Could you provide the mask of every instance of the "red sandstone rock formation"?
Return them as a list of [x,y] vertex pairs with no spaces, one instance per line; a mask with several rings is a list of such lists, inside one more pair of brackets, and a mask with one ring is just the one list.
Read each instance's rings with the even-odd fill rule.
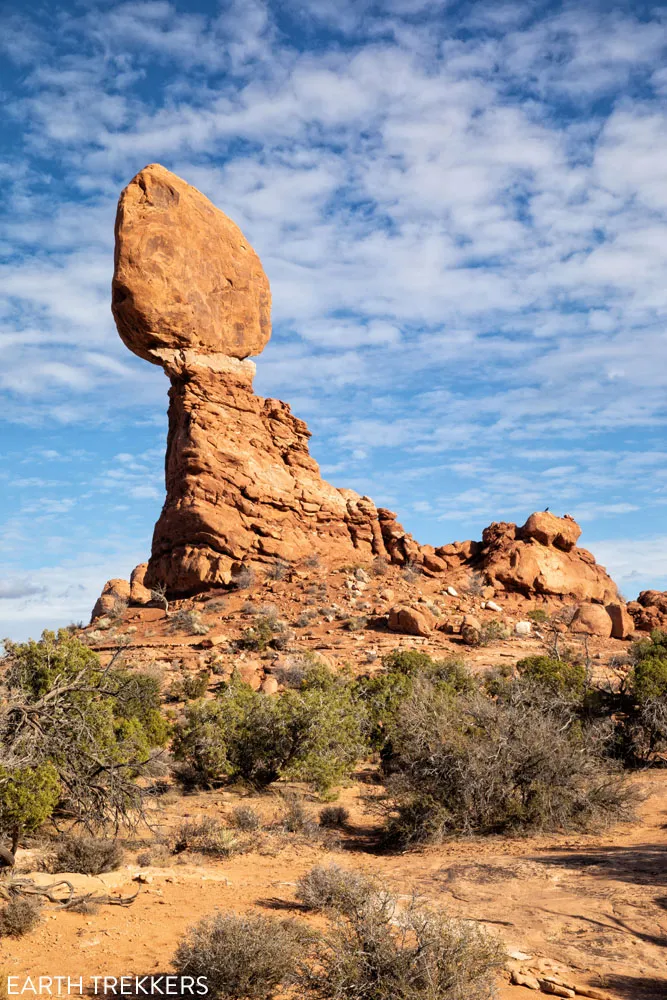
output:
[[574,520],[533,513],[523,527],[502,523],[487,527],[481,540],[436,547],[419,545],[396,521],[396,515],[352,491],[336,488],[323,481],[308,448],[309,430],[282,401],[258,398],[251,389],[255,366],[246,358],[261,351],[270,337],[269,285],[258,258],[239,229],[198,191],[155,163],[141,171],[121,194],[118,208],[112,308],[121,338],[134,353],[163,367],[171,381],[166,466],[167,497],[154,533],[151,560],[132,575],[132,599],[141,603],[155,586],[164,586],[170,596],[183,596],[231,582],[244,565],[280,560],[293,561],[318,552],[330,562],[379,556],[399,565],[412,563],[428,575],[465,580],[473,572],[495,589],[605,603],[615,600],[616,587],[588,551],[575,547],[580,531]]
[[627,606],[627,610],[632,617],[637,629],[649,632],[655,629],[667,629],[667,591],[648,590],[640,592],[637,601],[630,602]]

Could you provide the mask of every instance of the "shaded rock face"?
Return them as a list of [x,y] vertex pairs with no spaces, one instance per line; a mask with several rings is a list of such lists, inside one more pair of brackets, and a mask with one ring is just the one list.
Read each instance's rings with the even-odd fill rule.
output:
[[112,309],[121,338],[133,353],[163,367],[171,382],[166,467],[166,501],[155,529],[150,563],[133,573],[131,598],[136,604],[149,601],[151,588],[163,586],[171,597],[186,596],[233,581],[244,565],[296,560],[319,552],[330,563],[379,557],[400,565],[412,564],[426,575],[464,583],[474,572],[493,588],[605,603],[615,600],[616,587],[587,551],[575,547],[581,530],[571,518],[557,518],[546,512],[532,515],[523,527],[499,522],[486,529],[481,542],[470,541],[437,547],[418,544],[399,524],[394,513],[349,490],[335,488],[323,480],[308,450],[309,429],[281,401],[256,397],[252,387],[255,366],[247,356],[260,353],[270,337],[270,289],[259,259],[237,226],[193,187],[155,163],[142,170],[121,193],[117,214]]

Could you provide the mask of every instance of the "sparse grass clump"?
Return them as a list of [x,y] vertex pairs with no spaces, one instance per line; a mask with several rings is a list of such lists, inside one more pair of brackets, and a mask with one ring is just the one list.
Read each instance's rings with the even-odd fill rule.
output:
[[0,938],[5,937],[19,938],[34,930],[41,921],[41,910],[39,905],[36,901],[22,897],[13,897],[0,911]]
[[230,585],[237,590],[249,589],[254,586],[256,579],[254,571],[251,567],[246,566],[242,566],[233,577]]
[[217,914],[202,920],[188,931],[178,946],[174,959],[175,970],[180,976],[204,977],[212,1000],[269,1000],[279,989],[293,984],[308,931],[299,929],[294,923],[264,916],[223,914]]
[[181,823],[176,832],[174,840],[174,853],[181,853],[186,851],[214,857],[229,857],[239,850],[238,841],[234,833],[212,817],[203,817]]
[[68,836],[57,843],[52,860],[52,869],[53,873],[74,872],[89,875],[97,875],[117,870],[122,865],[124,858],[124,853],[121,845],[116,840],[90,837],[82,837]]
[[181,609],[172,616],[170,627],[172,631],[177,632],[184,631],[191,635],[203,635],[207,634],[209,630],[209,626],[202,622],[200,612],[196,610]]

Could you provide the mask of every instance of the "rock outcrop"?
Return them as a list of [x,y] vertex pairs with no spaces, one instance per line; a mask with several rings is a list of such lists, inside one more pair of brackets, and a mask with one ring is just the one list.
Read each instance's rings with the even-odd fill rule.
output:
[[631,615],[638,630],[650,632],[655,629],[667,629],[667,591],[647,590],[640,593],[636,601],[630,602],[627,606],[627,611]]
[[162,366],[171,381],[166,466],[166,501],[155,529],[150,562],[133,573],[131,601],[146,603],[152,589],[163,586],[170,597],[185,596],[232,582],[245,566],[280,560],[291,562],[319,552],[330,563],[379,557],[398,565],[411,564],[429,576],[463,584],[475,573],[492,596],[498,590],[604,603],[616,600],[616,587],[590,553],[575,546],[581,530],[571,518],[557,518],[545,512],[531,515],[523,527],[505,523],[490,525],[481,540],[436,547],[418,544],[398,523],[395,514],[350,490],[338,489],[325,482],[308,450],[309,429],[283,402],[256,397],[252,387],[255,365],[247,358],[262,351],[270,336],[270,290],[261,262],[237,226],[193,187],[155,163],[142,170],[122,192],[118,206],[112,308],[120,336],[129,349],[146,360]]

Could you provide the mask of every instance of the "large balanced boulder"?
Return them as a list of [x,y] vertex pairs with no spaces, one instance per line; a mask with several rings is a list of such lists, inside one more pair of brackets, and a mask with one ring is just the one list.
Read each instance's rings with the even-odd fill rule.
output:
[[636,629],[634,620],[624,604],[619,601],[607,604],[606,609],[612,623],[612,630],[611,634],[612,638],[623,640],[632,637]]
[[199,191],[157,163],[142,169],[122,192],[117,211],[115,262],[112,290],[112,309],[121,338],[130,350],[147,360],[162,364],[162,351],[191,349],[201,354],[219,354],[240,359],[261,352],[270,338],[270,286],[259,259],[239,228]]

